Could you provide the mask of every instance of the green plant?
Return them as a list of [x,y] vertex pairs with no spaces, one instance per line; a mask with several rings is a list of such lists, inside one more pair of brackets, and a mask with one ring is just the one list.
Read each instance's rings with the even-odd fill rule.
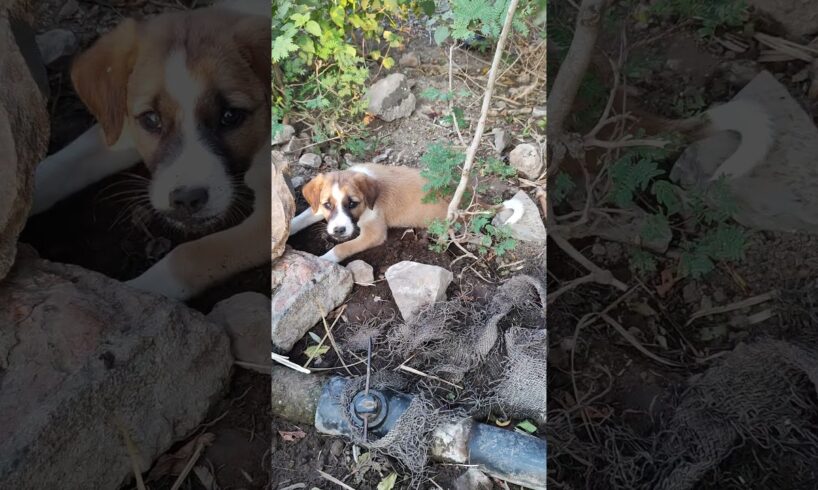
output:
[[[643,243],[670,242],[674,237],[674,224],[686,226],[678,226],[679,245],[682,250],[678,271],[680,276],[698,278],[712,271],[717,261],[741,261],[747,238],[746,231],[729,221],[737,208],[725,181],[721,178],[703,191],[685,191],[669,181],[658,164],[667,158],[667,150],[648,148],[636,148],[627,152],[618,160],[611,165],[610,174],[612,186],[608,196],[609,201],[621,208],[639,207],[648,211],[640,231],[640,238]],[[644,274],[656,271],[656,260],[647,251],[636,249],[630,251],[629,258],[630,267],[637,273]]]
[[694,18],[700,22],[699,35],[703,37],[709,37],[714,35],[717,29],[723,26],[734,27],[739,26],[746,21],[748,13],[748,6],[746,0],[657,0],[642,14],[648,16],[653,15],[665,18],[674,17],[682,19],[689,19]]
[[[462,222],[458,221],[453,223],[438,219],[429,224],[427,230],[432,240],[429,248],[439,253],[445,251],[454,240],[473,247],[481,256],[492,250],[496,256],[500,257],[516,247],[517,243],[511,236],[507,227],[497,227],[490,222],[494,212],[486,210],[469,214]],[[421,158],[421,175],[428,181],[424,186],[424,202],[435,202],[449,199],[453,193],[459,179],[465,157],[464,153],[439,143],[433,143]],[[499,159],[490,158],[483,161],[476,168],[478,172],[506,177],[514,175],[514,169],[508,170],[509,166],[502,163]],[[476,192],[482,194],[486,189],[482,186],[477,186]],[[468,203],[470,197],[463,200]],[[453,231],[455,236],[450,234],[449,230]]]
[[423,202],[427,203],[449,198],[454,192],[460,173],[460,167],[465,159],[465,154],[449,146],[438,143],[433,143],[428,148],[427,152],[421,157],[420,162],[422,166],[421,174],[427,181],[423,188],[424,195]]
[[338,119],[353,120],[365,107],[361,97],[369,74],[367,59],[385,69],[391,69],[396,63],[389,50],[402,46],[403,40],[399,33],[399,22],[428,3],[409,0],[335,0],[329,4],[318,0],[284,0],[272,3],[272,35],[271,58],[278,76],[274,78],[274,128],[284,114],[295,112],[302,115],[315,114],[314,120],[332,131],[338,132],[334,125]]
[[480,175],[483,176],[496,176],[502,178],[513,178],[517,173],[515,168],[505,163],[498,158],[492,156],[478,162],[477,168]]
[[[434,33],[434,39],[438,44],[442,44],[451,37],[456,40],[473,40],[477,35],[494,40],[499,36],[506,14],[510,0],[449,0],[450,9],[435,16],[431,16],[428,26]],[[540,0],[522,0],[519,4],[513,22],[514,30],[527,36],[529,30],[524,20],[537,13],[537,19],[545,15],[537,9],[544,9],[544,2]]]

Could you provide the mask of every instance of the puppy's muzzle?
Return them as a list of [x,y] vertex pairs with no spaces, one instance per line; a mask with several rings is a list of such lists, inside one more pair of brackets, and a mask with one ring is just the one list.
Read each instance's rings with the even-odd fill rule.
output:
[[169,200],[173,213],[182,216],[192,216],[203,209],[206,205],[209,199],[209,192],[207,188],[203,187],[197,187],[183,186],[170,191]]

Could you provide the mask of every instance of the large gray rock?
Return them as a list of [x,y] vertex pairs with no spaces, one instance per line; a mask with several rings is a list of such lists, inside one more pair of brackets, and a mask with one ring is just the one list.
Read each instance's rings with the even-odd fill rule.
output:
[[0,477],[1,487],[18,490],[57,488],[66,490],[115,489],[132,475],[132,465],[121,433],[123,429],[136,446],[142,471],[147,470],[154,459],[196,428],[203,420],[214,399],[226,389],[232,362],[228,338],[221,328],[182,304],[145,293],[136,292],[117,281],[75,266],[57,264],[21,254],[9,275],[0,284]]
[[749,0],[748,4],[781,25],[789,36],[797,38],[801,38],[818,33],[818,9],[816,9],[814,0]]
[[231,344],[231,350],[235,359],[243,363],[245,367],[268,375],[272,362],[270,356],[270,348],[267,333],[271,313],[270,306],[270,298],[262,294],[254,292],[243,292],[226,299],[216,304],[207,319],[223,327],[230,338]]
[[353,288],[352,274],[344,267],[307,253],[288,249],[273,265],[271,278],[273,287],[271,314],[271,335],[273,347],[280,352],[289,352],[295,344],[317,323],[322,320],[322,314],[327,315],[344,301]]
[[[535,242],[545,242],[547,237],[544,219],[540,215],[539,207],[524,191],[520,190],[514,195],[510,201],[519,202],[522,206],[524,213],[521,219],[516,223],[506,225],[510,232],[512,237],[520,241]],[[504,209],[497,214],[493,220],[493,226],[503,226],[508,218],[512,215],[513,211],[508,209]]]
[[403,261],[389,267],[385,273],[385,277],[401,314],[406,321],[410,320],[423,307],[446,299],[446,289],[453,279],[452,272],[441,267],[409,261]]
[[408,82],[405,76],[399,73],[394,73],[380,80],[371,86],[367,94],[368,106],[368,112],[388,122],[407,117],[414,111],[416,104],[416,99],[410,90]]
[[[12,33],[8,18],[4,16],[4,7],[0,5],[0,281],[12,266],[16,253],[17,239],[26,222],[31,204],[33,185],[33,168],[45,155],[49,139],[50,125],[44,97],[31,72]],[[21,39],[22,46],[30,56],[36,56],[38,51],[32,40]],[[30,58],[33,68],[44,72],[42,63]],[[19,11],[14,11],[14,15],[21,15]],[[22,5],[26,2],[16,2]]]
[[[743,176],[727,181],[738,208],[733,218],[745,226],[775,231],[818,233],[818,158],[818,130],[811,118],[783,85],[770,72],[764,71],[736,95],[735,100],[749,100],[763,108],[768,115],[773,133],[773,144],[764,161]],[[684,186],[703,188],[718,168],[738,147],[741,139],[733,132],[723,132],[689,145],[675,164],[669,176]]]

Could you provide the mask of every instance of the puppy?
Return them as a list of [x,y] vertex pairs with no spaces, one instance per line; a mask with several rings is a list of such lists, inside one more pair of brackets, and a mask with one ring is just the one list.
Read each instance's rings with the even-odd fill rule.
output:
[[95,182],[143,161],[152,176],[143,200],[169,224],[190,234],[206,236],[180,245],[128,285],[178,299],[186,299],[234,273],[263,263],[270,258],[270,73],[269,49],[271,37],[268,3],[244,1],[184,12],[164,14],[145,21],[127,20],[101,38],[72,64],[71,78],[78,95],[99,123],[59,152],[40,163],[35,176],[34,214],[43,212],[67,196]]
[[[318,175],[303,187],[302,192],[310,207],[292,220],[290,228],[290,236],[324,219],[327,223],[327,233],[334,240],[340,242],[320,258],[337,263],[365,250],[381,245],[386,241],[388,227],[427,227],[433,220],[446,218],[448,202],[442,199],[432,203],[423,202],[425,180],[418,169],[405,167],[365,164],[354,166],[347,170]],[[505,224],[513,224],[520,220],[523,214],[523,207],[517,201],[506,201],[501,205],[514,211]]]

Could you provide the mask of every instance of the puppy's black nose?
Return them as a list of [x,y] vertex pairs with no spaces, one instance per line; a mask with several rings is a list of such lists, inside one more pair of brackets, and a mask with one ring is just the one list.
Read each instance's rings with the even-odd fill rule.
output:
[[333,234],[336,235],[342,235],[346,233],[346,227],[342,226],[337,226],[333,228]]
[[171,191],[169,198],[171,207],[175,210],[192,214],[202,209],[208,201],[209,193],[207,189],[203,187],[180,187]]

